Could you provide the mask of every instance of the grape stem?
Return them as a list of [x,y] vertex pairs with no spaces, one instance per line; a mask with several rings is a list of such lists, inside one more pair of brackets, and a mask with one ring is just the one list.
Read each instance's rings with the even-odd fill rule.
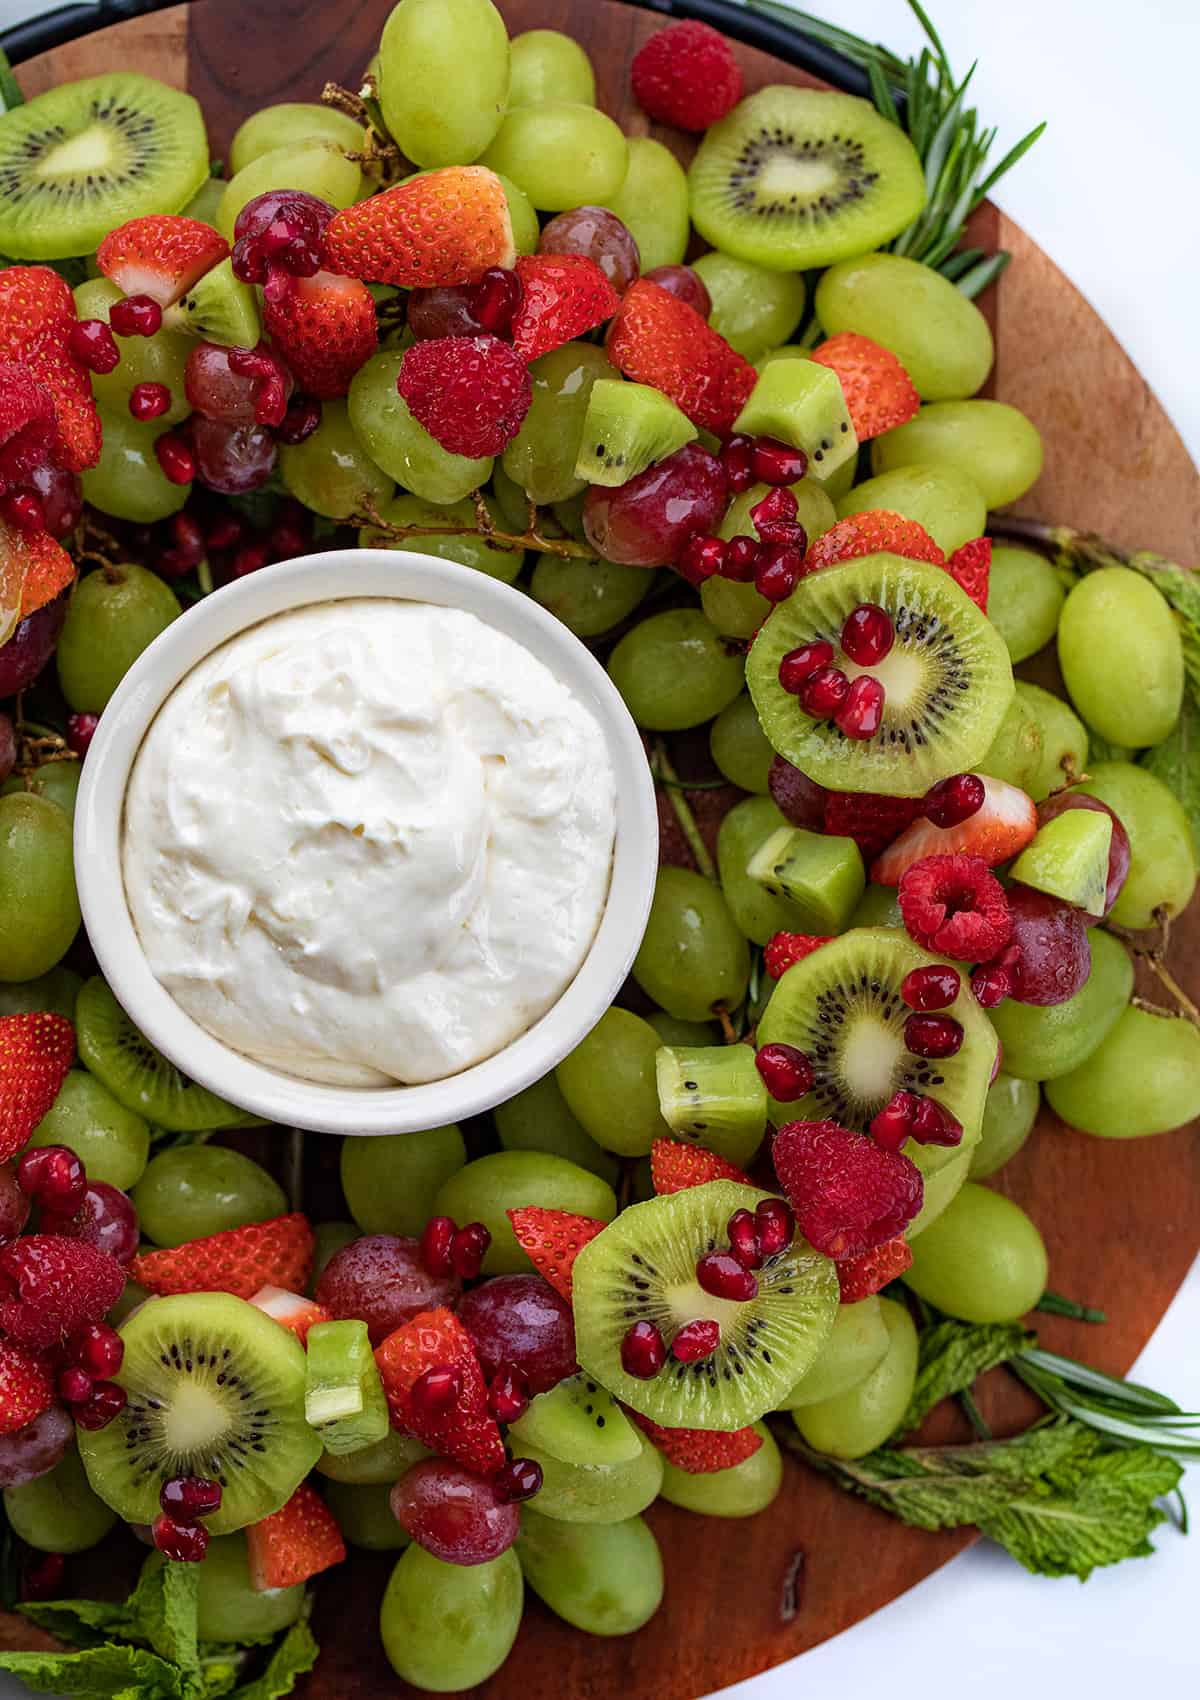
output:
[[686,788],[680,781],[671,763],[662,739],[654,739],[650,764],[655,781],[662,784],[681,831],[699,871],[715,883],[719,883],[716,867],[701,834],[694,814],[684,794]]
[[1164,961],[1170,946],[1171,917],[1167,911],[1161,908],[1154,912],[1159,934],[1157,941],[1149,947],[1140,943],[1136,934],[1111,922],[1105,928],[1124,943],[1136,960],[1143,962],[1175,1001],[1176,1009],[1165,1009],[1136,995],[1131,1001],[1138,1008],[1173,1019],[1185,1019],[1200,1029],[1200,1008],[1178,982]]
[[492,547],[506,551],[529,550],[554,554],[564,558],[594,560],[594,551],[572,539],[547,537],[532,523],[524,534],[508,532],[497,528],[478,490],[472,493],[476,511],[477,524],[441,526],[425,524],[395,524],[382,518],[373,500],[365,503],[363,512],[352,516],[346,523],[360,527],[371,527],[383,535],[368,540],[367,547],[387,548],[393,541],[422,536],[481,536]]
[[369,74],[364,74],[361,92],[356,94],[333,82],[325,83],[320,100],[360,124],[364,131],[364,145],[362,151],[344,151],[344,157],[361,165],[365,171],[378,171],[383,184],[391,183],[404,174],[408,163],[388,131],[379,102],[375,79]]

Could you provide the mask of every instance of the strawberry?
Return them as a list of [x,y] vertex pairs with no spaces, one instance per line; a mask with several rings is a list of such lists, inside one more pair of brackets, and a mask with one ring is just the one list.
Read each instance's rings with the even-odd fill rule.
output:
[[266,1284],[294,1291],[305,1287],[313,1259],[314,1237],[307,1217],[298,1212],[218,1233],[171,1248],[149,1251],[131,1260],[130,1276],[156,1295],[203,1291],[224,1291],[247,1300]]
[[420,175],[335,214],[322,237],[327,267],[355,278],[405,287],[426,287],[474,282],[490,267],[511,268],[516,257],[506,196],[499,177],[483,166],[454,166]]
[[627,1413],[663,1455],[668,1463],[689,1474],[709,1473],[733,1467],[754,1455],[762,1445],[762,1436],[751,1425],[732,1431],[712,1431],[684,1428],[664,1427],[630,1409]]
[[125,1290],[125,1273],[113,1257],[81,1239],[41,1233],[23,1235],[0,1248],[0,1290],[9,1295],[0,1302],[0,1330],[16,1343],[36,1350],[59,1344],[85,1324],[101,1320]]
[[980,810],[955,826],[942,829],[920,815],[874,860],[869,873],[873,882],[896,887],[906,870],[927,856],[965,853],[979,858],[989,867],[997,866],[1016,856],[1033,838],[1038,826],[1036,806],[1025,792],[1007,782],[981,774],[986,796]]
[[690,305],[643,278],[628,289],[607,338],[608,359],[628,377],[661,389],[697,426],[728,436],[757,379],[756,371]]
[[724,116],[742,99],[743,77],[729,41],[717,30],[701,21],[683,21],[669,25],[652,36],[637,52],[630,67],[633,94],[646,113],[656,121],[700,134]]
[[985,536],[968,541],[955,550],[947,562],[947,569],[958,584],[983,613],[987,611],[992,545],[991,539]]
[[[450,1310],[442,1307],[422,1312],[388,1336],[375,1352],[393,1426],[411,1434],[433,1449],[479,1474],[494,1474],[504,1467],[506,1459],[500,1431],[490,1410],[484,1375],[470,1335]],[[434,1368],[455,1370],[459,1386],[453,1403],[448,1408],[432,1413],[419,1407],[410,1396],[414,1384],[425,1372]]]
[[912,419],[920,408],[919,396],[905,368],[895,355],[864,335],[844,331],[816,347],[809,358],[833,370],[839,378],[853,426],[860,442],[880,435]]
[[0,1434],[10,1434],[22,1428],[49,1408],[56,1398],[54,1379],[44,1359],[9,1340],[0,1340]]
[[97,268],[127,295],[147,295],[165,309],[180,299],[205,274],[229,255],[229,245],[217,231],[200,221],[177,215],[152,215],[130,220],[113,230],[100,245],[96,255]]
[[303,1483],[281,1509],[245,1530],[251,1587],[258,1592],[295,1586],[346,1559],[346,1549],[338,1523],[320,1495],[311,1487]]
[[866,860],[877,855],[922,814],[924,800],[865,793],[846,793],[828,792],[826,798],[824,831],[829,835],[853,838]]
[[54,402],[50,392],[34,376],[26,365],[5,361],[0,364],[0,487],[23,483],[34,470],[50,457],[57,444],[59,435]]
[[8,1160],[23,1149],[37,1126],[52,1107],[75,1056],[75,1034],[71,1022],[61,1015],[47,1012],[25,1012],[0,1018],[0,1163]]
[[617,312],[621,299],[598,265],[592,259],[580,254],[539,254],[518,258],[515,268],[522,285],[523,295],[512,321],[511,334],[514,350],[528,361],[581,336],[610,318]]
[[857,1257],[839,1260],[835,1265],[839,1280],[841,1303],[848,1304],[857,1302],[874,1294],[899,1277],[911,1266],[913,1259],[909,1244],[901,1237],[896,1237]]
[[806,575],[829,565],[883,551],[939,565],[945,565],[944,553],[921,525],[889,510],[867,510],[841,519],[813,542],[805,556],[804,571]]
[[781,931],[773,934],[764,947],[764,965],[769,976],[778,980],[791,967],[831,940],[827,936],[811,935]]
[[20,591],[13,617],[14,625],[57,597],[73,583],[76,575],[73,561],[61,545],[45,532],[28,532],[0,521],[0,555],[4,560],[6,581],[9,574],[19,575]]
[[599,1220],[567,1211],[528,1205],[506,1211],[517,1239],[538,1272],[569,1302],[572,1297],[571,1269],[576,1256],[607,1224]]
[[357,371],[377,351],[378,335],[374,301],[365,285],[354,278],[341,276],[329,271],[319,271],[313,276],[293,279],[280,300],[264,300],[263,325],[283,353],[302,390],[323,399],[344,395]]
[[62,443],[61,460],[74,473],[96,464],[100,454],[101,429],[88,372],[70,355],[67,344],[76,317],[73,296],[66,282],[49,267],[12,266],[0,272],[0,360],[24,364],[52,396]]
[[313,1300],[275,1285],[265,1284],[248,1301],[298,1337],[302,1345],[306,1343],[309,1330],[316,1324],[332,1320],[331,1313]]
[[753,1184],[743,1171],[722,1157],[706,1149],[662,1137],[653,1142],[651,1150],[651,1173],[655,1194],[666,1195],[721,1179]]

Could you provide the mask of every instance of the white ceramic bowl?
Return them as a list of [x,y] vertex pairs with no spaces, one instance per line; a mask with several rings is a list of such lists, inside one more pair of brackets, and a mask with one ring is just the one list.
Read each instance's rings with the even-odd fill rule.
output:
[[[351,1135],[395,1134],[450,1123],[499,1105],[553,1068],[600,1019],[628,972],[644,931],[656,877],[658,838],[654,790],[639,733],[603,666],[565,626],[523,593],[468,567],[413,552],[351,549],[312,556],[268,567],[198,602],[156,639],[131,668],[104,711],[84,764],[76,811],[75,863],[80,902],[91,945],[114,994],[138,1028],[184,1073],[237,1106],[288,1126]],[[133,762],[151,721],[178,683],[215,648],[263,620],[299,606],[350,597],[393,597],[468,610],[529,649],[591,709],[605,734],[616,781],[617,813],[613,867],[606,907],[588,955],[563,995],[535,1024],[495,1055],[453,1076],[427,1084],[364,1089],[320,1085],[283,1074],[232,1049],[197,1025],[154,977],[136,935],[123,886],[120,847],[125,793]]]

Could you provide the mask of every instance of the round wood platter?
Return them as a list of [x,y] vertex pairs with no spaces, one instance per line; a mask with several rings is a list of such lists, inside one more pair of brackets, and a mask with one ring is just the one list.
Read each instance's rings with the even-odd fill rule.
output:
[[[847,1628],[916,1583],[969,1543],[969,1535],[910,1530],[790,1462],[775,1506],[744,1525],[701,1521],[660,1501],[648,1514],[664,1550],[667,1584],[663,1608],[648,1627],[631,1637],[606,1642],[572,1631],[530,1596],[516,1648],[503,1671],[473,1693],[489,1700],[599,1700],[620,1693],[632,1700],[690,1700],[788,1659]],[[1046,443],[1046,472],[1018,509],[1191,563],[1200,533],[1200,479],[1176,431],[1119,344],[1073,286],[1018,226],[989,204],[976,215],[974,241],[1011,250],[1014,262],[982,303],[996,334],[997,359],[988,392],[1020,406],[1038,424]],[[1129,1368],[1200,1250],[1200,1141],[1187,1129],[1146,1141],[1103,1142],[1069,1130],[1044,1109],[1035,1136],[992,1184],[1030,1209],[1046,1237],[1054,1288],[1107,1309],[1104,1328],[1038,1316],[1044,1344],[1118,1373]],[[25,94],[108,69],[137,69],[192,91],[204,106],[214,157],[222,157],[239,122],[258,107],[281,100],[316,99],[327,79],[354,87],[390,8],[385,0],[198,0],[93,32],[17,66]],[[299,1687],[306,1700],[370,1700],[415,1695],[389,1670],[376,1633],[376,1610],[393,1559],[359,1554],[318,1583],[314,1625],[323,1648],[318,1670]],[[631,134],[653,133],[687,160],[690,140],[649,123],[629,94],[629,61],[663,18],[616,0],[497,0],[512,33],[537,26],[567,30],[588,50],[597,72],[598,102]],[[986,1379],[979,1402],[997,1434],[1015,1432],[1036,1414],[1032,1401],[1001,1370]],[[750,92],[769,82],[813,83],[813,77],[755,48],[734,43]],[[1194,993],[1200,978],[1200,920],[1195,905],[1171,942],[1174,972]],[[68,1591],[113,1591],[111,1555],[73,1563]],[[46,1644],[23,1620],[0,1615],[0,1641],[8,1645]],[[709,829],[737,793],[697,792],[692,799]],[[952,1412],[938,1412],[928,1428],[940,1438],[969,1438]],[[784,1611],[785,1591],[799,1573],[798,1610]]]

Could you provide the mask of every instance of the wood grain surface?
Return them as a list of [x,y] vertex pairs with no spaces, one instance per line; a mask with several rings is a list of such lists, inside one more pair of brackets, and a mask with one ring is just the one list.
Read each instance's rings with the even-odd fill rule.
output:
[[[502,1672],[474,1693],[489,1700],[594,1700],[689,1700],[805,1651],[899,1595],[967,1544],[968,1536],[911,1531],[790,1463],[778,1502],[746,1526],[702,1521],[660,1502],[648,1515],[665,1551],[667,1586],[664,1608],[645,1631],[615,1642],[596,1641],[567,1628],[530,1596],[516,1651]],[[996,331],[997,363],[988,392],[1018,405],[1035,420],[1047,441],[1046,472],[1019,508],[1192,562],[1200,535],[1200,482],[1178,435],[1119,344],[1068,280],[1019,228],[989,206],[976,215],[975,240],[1011,248],[1015,261],[984,305]],[[1043,1316],[1037,1323],[1044,1342],[1116,1373],[1127,1369],[1156,1324],[1200,1246],[1200,1142],[1187,1130],[1141,1142],[1105,1142],[1071,1131],[1045,1110],[1030,1144],[990,1183],[1031,1210],[1047,1238],[1054,1287],[1106,1307],[1111,1320],[1101,1329]],[[237,124],[256,107],[284,99],[315,99],[328,78],[353,85],[376,44],[389,0],[199,0],[85,37],[17,69],[27,93],[106,68],[138,68],[192,90],[204,106],[215,156],[221,157]],[[381,1700],[413,1694],[390,1672],[375,1632],[375,1616],[392,1559],[360,1555],[319,1583],[315,1625],[324,1650],[318,1672],[300,1688],[306,1700]],[[597,68],[598,102],[631,133],[653,133],[687,158],[687,139],[649,123],[629,95],[629,60],[662,20],[614,0],[498,0],[512,32],[538,25],[565,29],[580,39]],[[1025,1426],[1035,1407],[1002,1371],[986,1380],[980,1403],[999,1434]],[[72,1562],[69,1591],[113,1591],[122,1583],[115,1548]],[[1200,919],[1194,910],[1173,939],[1174,972],[1195,990],[1200,980]],[[755,50],[738,46],[748,88],[813,79]],[[736,792],[694,792],[693,800],[710,833]],[[782,1588],[803,1553],[800,1609],[789,1623],[781,1618]],[[685,775],[700,778],[706,757],[695,739],[676,756]],[[26,1625],[0,1617],[0,1643],[34,1644]],[[932,1434],[967,1436],[945,1410],[930,1419]],[[670,859],[686,858],[668,839]]]

